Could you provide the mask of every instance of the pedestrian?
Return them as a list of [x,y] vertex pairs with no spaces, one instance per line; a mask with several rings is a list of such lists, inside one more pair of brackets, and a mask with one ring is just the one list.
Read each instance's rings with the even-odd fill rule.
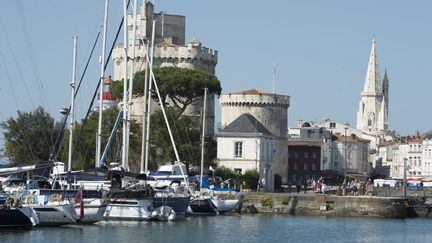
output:
[[342,192],[342,196],[345,196],[346,194],[346,189],[347,185],[346,180],[345,178],[344,181],[342,183],[341,188]]
[[296,183],[296,187],[297,193],[299,193],[301,188],[301,184],[299,181]]
[[263,176],[261,179],[261,186],[263,191],[265,191],[266,183],[265,179]]
[[306,181],[305,180],[303,184],[304,190],[304,195],[305,193],[306,195],[307,189],[308,186]]
[[311,185],[314,192],[316,189],[316,183],[315,179],[313,179],[311,181]]
[[324,193],[325,195],[326,185],[324,181],[323,179],[322,184],[322,189],[321,190],[323,195]]

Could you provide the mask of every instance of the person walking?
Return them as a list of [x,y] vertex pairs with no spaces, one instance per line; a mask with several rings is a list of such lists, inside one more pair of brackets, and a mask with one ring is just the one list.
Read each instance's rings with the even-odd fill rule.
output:
[[344,181],[342,183],[341,188],[342,192],[342,196],[345,196],[346,194],[346,189],[347,185],[346,180],[345,178]]
[[307,184],[306,179],[303,184],[304,190],[304,194],[308,193],[307,192],[308,185]]

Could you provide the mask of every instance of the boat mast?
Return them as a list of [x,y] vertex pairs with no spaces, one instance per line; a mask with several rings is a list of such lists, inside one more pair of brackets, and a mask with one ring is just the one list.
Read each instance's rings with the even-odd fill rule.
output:
[[207,88],[204,88],[204,104],[203,108],[202,131],[201,150],[201,159],[200,178],[200,190],[201,190],[203,182],[203,178],[204,162],[204,150],[205,138],[205,134],[206,114],[206,110],[207,92]]
[[123,61],[123,119],[122,154],[122,167],[127,171],[129,170],[128,165],[128,155],[126,152],[126,148],[128,145],[128,140],[127,125],[128,121],[127,118],[128,118],[127,114],[129,109],[127,101],[127,67],[128,59],[127,52],[128,44],[127,33],[128,29],[127,20],[127,0],[123,0],[123,10],[124,20],[123,24],[124,40],[123,46],[124,50]]
[[136,32],[136,28],[137,10],[138,6],[137,0],[134,0],[134,7],[133,20],[132,28],[133,26],[132,36],[132,40],[131,47],[132,47],[130,60],[131,58],[131,63],[129,72],[128,99],[128,103],[127,124],[127,129],[126,133],[127,135],[126,148],[126,152],[127,156],[129,154],[130,136],[131,114],[132,97],[133,89],[134,77],[135,55]]
[[108,12],[109,0],[105,0],[104,22],[103,27],[102,53],[101,55],[100,62],[101,66],[100,79],[100,88],[99,97],[100,101],[99,114],[98,126],[97,139],[97,155],[95,164],[95,168],[98,168],[100,165],[101,153],[102,129],[103,107],[103,99],[104,101],[103,92],[104,85],[105,65],[106,43]]
[[[147,107],[147,103],[148,83],[148,71],[149,71],[148,67],[148,63],[149,62],[145,61],[146,65],[145,69],[144,88],[143,105],[144,109],[143,114],[142,133],[141,150],[141,158],[140,169],[140,173],[146,173],[147,171],[144,166],[145,162],[146,146],[146,139],[147,135],[146,134],[147,132],[146,127]],[[149,54],[148,53],[148,43],[146,43],[145,46],[145,55]]]
[[[149,53],[146,53],[147,58],[148,59],[146,59],[149,64],[149,69],[150,73],[148,83],[147,105],[147,109],[146,126],[146,135],[145,152],[146,150],[144,165],[144,171],[148,171],[149,149],[149,145],[150,131],[149,133],[150,125],[151,101],[152,79],[153,74],[152,70],[153,66],[153,61],[154,43],[155,29],[155,25],[156,21],[154,20],[153,19],[152,30],[152,34],[150,48],[150,55],[147,55]],[[163,107],[164,103],[160,105]]]
[[70,84],[71,88],[71,106],[70,115],[69,136],[69,144],[68,165],[68,173],[72,172],[71,171],[72,155],[73,131],[75,113],[74,108],[75,110],[75,92],[76,72],[76,66],[77,46],[77,42],[78,36],[74,34],[73,39],[73,61],[72,80]]

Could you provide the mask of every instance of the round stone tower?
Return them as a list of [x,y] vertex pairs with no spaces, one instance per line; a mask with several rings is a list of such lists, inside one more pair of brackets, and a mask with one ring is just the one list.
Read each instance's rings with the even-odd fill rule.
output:
[[276,146],[276,173],[280,175],[283,183],[287,183],[288,173],[288,146],[287,142],[288,124],[288,108],[290,104],[290,97],[286,95],[281,95],[266,91],[254,89],[232,93],[221,95],[221,105],[222,109],[221,118],[221,127],[222,129],[244,113],[248,113],[252,115],[270,131],[274,136],[278,138],[278,143]]

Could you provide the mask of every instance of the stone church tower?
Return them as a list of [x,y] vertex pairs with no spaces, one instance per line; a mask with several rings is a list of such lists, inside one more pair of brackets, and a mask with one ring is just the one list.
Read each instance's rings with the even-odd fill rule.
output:
[[361,93],[361,98],[357,115],[357,123],[356,128],[367,134],[378,135],[384,135],[388,128],[388,105],[389,83],[386,70],[382,83],[381,83],[378,62],[376,53],[375,40],[373,38],[371,51],[368,66],[363,90]]

